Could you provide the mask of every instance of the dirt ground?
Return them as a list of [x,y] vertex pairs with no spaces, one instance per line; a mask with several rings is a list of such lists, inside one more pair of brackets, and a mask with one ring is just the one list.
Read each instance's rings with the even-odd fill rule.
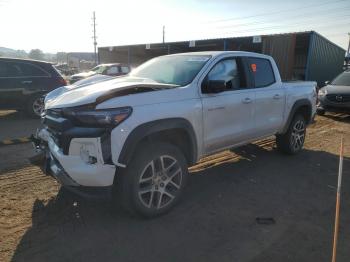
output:
[[[0,147],[0,261],[188,261],[232,261],[271,262],[330,261],[333,229],[337,178],[339,142],[342,133],[346,140],[340,230],[337,262],[350,262],[350,116],[334,114],[317,118],[315,123],[309,128],[304,151],[297,156],[285,156],[278,152],[272,139],[265,140],[204,159],[196,166],[191,168],[190,180],[181,203],[169,214],[153,220],[134,218],[115,208],[107,201],[87,201],[65,191],[52,179],[46,176],[36,167],[30,165],[26,159],[32,152],[29,144]],[[270,225],[256,224],[256,217],[272,217],[277,223]],[[3,114],[0,118],[0,127],[6,127],[8,119]],[[18,129],[24,128],[18,119]],[[14,135],[16,130],[7,130]]]

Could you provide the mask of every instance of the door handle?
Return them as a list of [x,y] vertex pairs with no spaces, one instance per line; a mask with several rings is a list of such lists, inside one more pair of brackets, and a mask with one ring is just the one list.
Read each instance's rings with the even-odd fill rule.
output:
[[31,84],[33,82],[30,80],[25,80],[27,81],[23,81],[20,83],[25,84]]
[[225,107],[223,106],[218,106],[220,107],[209,108],[208,111],[221,110],[225,109]]
[[280,99],[282,97],[278,94],[275,94],[273,97],[273,99]]
[[251,99],[248,97],[244,99],[243,98],[242,103],[247,104],[251,103],[252,101],[252,99]]

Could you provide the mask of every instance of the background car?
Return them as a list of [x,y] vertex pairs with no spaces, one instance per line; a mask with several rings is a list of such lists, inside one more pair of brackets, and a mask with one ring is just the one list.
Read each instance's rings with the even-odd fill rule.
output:
[[341,112],[350,113],[350,69],[338,75],[331,83],[326,82],[326,86],[320,89],[318,93],[318,99],[319,101],[317,107],[317,113],[320,115],[324,115],[326,111],[337,112]]
[[33,60],[6,58],[0,58],[0,109],[9,109],[22,110],[32,117],[39,117],[44,109],[44,105],[43,103],[45,94],[59,87],[64,86],[67,84],[65,80],[51,63]]
[[74,83],[79,80],[98,74],[112,76],[118,76],[128,74],[130,71],[130,67],[126,65],[124,65],[117,63],[113,63],[115,64],[102,64],[95,67],[90,71],[86,72],[84,72],[72,75],[70,79],[70,84]]

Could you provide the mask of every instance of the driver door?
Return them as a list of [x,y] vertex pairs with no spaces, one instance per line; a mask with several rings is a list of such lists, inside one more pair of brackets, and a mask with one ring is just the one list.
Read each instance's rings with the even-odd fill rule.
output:
[[[204,136],[204,146],[206,153],[209,153],[221,150],[243,142],[250,139],[254,132],[254,113],[255,91],[252,87],[248,73],[247,67],[243,58],[225,58],[214,65],[205,78],[202,83],[203,126]],[[209,90],[205,90],[205,86],[211,81],[225,81],[226,88],[219,93],[214,93]]]

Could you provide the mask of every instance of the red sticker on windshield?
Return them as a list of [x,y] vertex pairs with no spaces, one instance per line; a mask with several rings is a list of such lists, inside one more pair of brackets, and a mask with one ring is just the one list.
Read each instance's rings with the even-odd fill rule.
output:
[[253,72],[256,72],[257,68],[256,64],[251,64],[251,68]]

